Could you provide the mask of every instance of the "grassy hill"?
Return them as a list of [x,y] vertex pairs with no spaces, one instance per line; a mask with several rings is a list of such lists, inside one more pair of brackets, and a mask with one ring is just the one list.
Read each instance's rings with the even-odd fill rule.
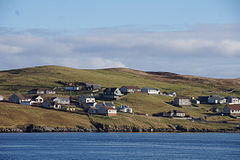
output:
[[[114,117],[107,117],[95,115],[91,116],[82,115],[25,106],[14,104],[4,103],[0,103],[0,127],[15,127],[18,125],[25,125],[31,123],[36,125],[45,126],[74,127],[78,125],[88,128],[98,123],[104,126],[110,126],[114,128],[120,128],[124,126],[146,128],[173,128],[178,125],[184,128],[189,128],[193,127],[209,129],[234,129],[240,120],[227,117],[218,116],[210,110],[215,107],[222,109],[225,105],[199,105],[200,108],[179,108],[171,105],[172,97],[157,95],[149,95],[137,93],[126,96],[120,100],[113,102],[118,106],[122,104],[131,106],[135,112],[149,115],[148,117],[139,115],[120,114]],[[196,97],[202,95],[208,95],[215,94],[227,96],[229,95],[240,96],[240,79],[217,79],[201,77],[181,75],[165,72],[146,72],[124,68],[116,68],[96,70],[77,69],[59,66],[42,66],[38,67],[2,71],[0,71],[0,96],[2,93],[6,97],[13,93],[25,93],[29,90],[35,88],[48,88],[59,87],[63,86],[56,81],[96,83],[100,84],[104,87],[120,87],[124,85],[132,85],[142,87],[154,87],[158,88],[163,92],[175,91],[179,95],[183,96]],[[150,115],[171,110],[180,110],[193,117],[197,118],[205,116],[209,116],[206,120],[210,122],[193,122],[186,120],[174,120],[165,118],[153,117]],[[76,96],[84,93],[78,92]],[[225,121],[230,123],[221,123]],[[65,92],[66,95],[71,93]]]

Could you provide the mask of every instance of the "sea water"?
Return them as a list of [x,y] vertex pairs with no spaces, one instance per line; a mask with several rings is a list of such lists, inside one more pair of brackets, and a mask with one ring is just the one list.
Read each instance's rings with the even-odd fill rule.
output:
[[8,133],[0,134],[0,160],[25,160],[23,159],[35,160],[51,159],[56,160],[70,160],[87,159],[106,160],[115,159],[119,160],[130,159],[160,159],[164,160],[177,159],[184,159],[188,160],[199,159],[229,160],[240,159],[240,134],[226,133],[145,133]]

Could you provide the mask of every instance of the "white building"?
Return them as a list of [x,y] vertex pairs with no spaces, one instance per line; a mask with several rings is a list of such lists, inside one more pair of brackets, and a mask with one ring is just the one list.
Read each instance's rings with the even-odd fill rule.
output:
[[230,96],[227,97],[227,102],[230,104],[240,104],[240,99],[236,97]]
[[160,92],[160,90],[155,88],[147,87],[145,87],[141,89],[141,93],[142,92],[149,94],[159,94]]
[[132,113],[133,112],[132,108],[131,108],[128,106],[121,105],[118,109],[119,112],[130,113]]
[[228,104],[224,107],[223,112],[223,114],[228,115],[236,116],[239,117],[240,115],[240,105],[234,104]]
[[54,102],[60,104],[70,104],[70,99],[67,97],[55,97],[51,99],[53,103]]
[[84,103],[88,103],[86,104],[91,103],[95,103],[96,102],[94,97],[90,96],[80,96],[79,99],[79,103],[80,105]]
[[132,93],[137,92],[141,92],[141,89],[137,86],[122,86],[120,89],[120,91],[124,94]]
[[226,103],[226,99],[224,97],[217,95],[211,95],[208,99],[208,103],[213,104],[222,104]]

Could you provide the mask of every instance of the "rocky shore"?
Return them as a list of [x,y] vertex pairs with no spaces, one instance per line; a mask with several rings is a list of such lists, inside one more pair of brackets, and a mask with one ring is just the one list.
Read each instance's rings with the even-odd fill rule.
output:
[[179,126],[175,128],[142,128],[127,126],[123,126],[118,128],[109,126],[107,125],[95,124],[95,128],[86,128],[79,126],[75,128],[65,128],[53,127],[49,127],[37,126],[33,124],[29,124],[31,125],[24,126],[20,126],[17,128],[0,128],[0,133],[18,133],[25,132],[23,133],[40,132],[127,132],[131,133],[140,132],[138,133],[145,132],[153,133],[162,132],[180,133],[183,132],[192,132],[190,133],[197,132],[209,132],[228,133],[239,133],[240,131],[239,129],[201,129],[195,128],[187,129],[180,126]]

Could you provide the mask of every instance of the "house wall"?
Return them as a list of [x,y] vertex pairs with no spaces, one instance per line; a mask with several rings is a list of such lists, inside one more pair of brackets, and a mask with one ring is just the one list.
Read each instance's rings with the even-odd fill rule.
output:
[[117,110],[108,110],[107,115],[108,116],[113,116],[117,114]]
[[64,100],[60,98],[55,98],[53,101],[60,104],[70,104],[70,100],[69,99],[65,100]]
[[141,91],[149,94],[159,94],[160,91],[155,89],[152,89],[142,88]]
[[21,102],[19,98],[19,97],[14,94],[15,95],[10,96],[9,98],[9,102],[16,103],[20,103]]

